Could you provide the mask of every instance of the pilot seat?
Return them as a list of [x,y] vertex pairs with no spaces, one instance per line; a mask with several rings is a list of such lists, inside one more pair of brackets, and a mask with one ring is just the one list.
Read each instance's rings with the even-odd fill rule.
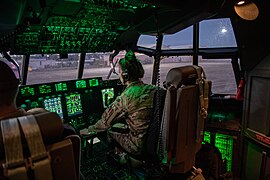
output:
[[[168,72],[164,86],[166,90],[160,90],[159,95],[155,97],[153,115],[148,131],[145,147],[145,153],[140,157],[129,154],[128,157],[134,158],[142,162],[142,166],[146,168],[145,173],[145,177],[148,179],[158,178],[152,176],[160,176],[159,179],[162,179],[178,177],[183,177],[183,179],[188,179],[193,174],[195,176],[192,170],[195,164],[195,157],[201,146],[203,139],[204,126],[207,115],[208,103],[208,98],[211,85],[211,82],[206,80],[204,71],[201,67],[190,65],[186,66],[173,68]],[[156,174],[148,168],[153,168],[157,168],[159,172]],[[159,103],[157,107],[157,102]]]

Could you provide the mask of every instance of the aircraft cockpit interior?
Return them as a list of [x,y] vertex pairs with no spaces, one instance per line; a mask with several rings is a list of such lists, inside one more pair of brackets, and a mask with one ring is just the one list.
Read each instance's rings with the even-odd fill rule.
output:
[[28,110],[35,108],[43,108],[51,112],[55,112],[63,119],[65,123],[71,124],[76,130],[80,130],[84,127],[94,124],[100,117],[103,112],[113,101],[116,97],[120,95],[124,88],[124,86],[120,83],[118,79],[110,80],[103,80],[99,77],[100,78],[92,78],[52,83],[29,85],[21,86],[19,90],[18,99],[17,103],[19,107]]
[[[51,165],[52,172],[57,169],[54,160],[61,161],[55,154],[54,145],[47,143],[51,141],[68,153],[74,154],[72,170],[77,171],[72,179],[201,179],[270,180],[270,61],[270,0],[165,0],[154,1],[148,0],[2,0],[0,4],[0,61],[8,65],[19,81],[15,107],[27,111],[37,108],[48,110],[50,119],[55,119],[56,126],[47,126],[42,115],[33,115],[40,127],[39,139],[44,140],[46,158],[38,158],[38,162],[46,159],[46,163]],[[128,52],[132,52],[144,71],[144,76],[138,79],[142,82],[156,86],[145,140],[144,153],[141,157],[124,151],[127,164],[123,165],[111,155],[117,150],[108,138],[108,131],[89,133],[89,137],[79,133],[83,130],[87,129],[103,118],[102,114],[111,107],[113,102],[130,86],[125,77],[129,78],[129,72],[122,69],[121,60],[126,59]],[[0,179],[13,176],[13,172],[23,165],[23,175],[33,179],[35,161],[28,157],[33,151],[29,148],[19,153],[26,164],[9,162],[9,150],[3,148],[6,138],[12,138],[12,133],[16,134],[16,141],[24,147],[28,141],[22,118],[11,117],[6,121],[1,118],[8,110],[1,103],[9,89],[4,89],[13,82],[5,82],[4,71],[0,71],[0,161],[3,168],[0,168]],[[56,140],[59,134],[68,125],[75,130],[74,138],[67,138],[64,143]],[[17,130],[10,133],[5,128],[17,118]],[[43,132],[48,132],[55,140],[49,138]],[[130,120],[135,117],[129,117],[125,114],[125,118]],[[50,149],[53,153],[50,161]],[[130,123],[127,128],[133,128]],[[134,69],[139,67],[133,64]],[[60,179],[53,174],[55,179]],[[146,98],[142,96],[136,99]]]

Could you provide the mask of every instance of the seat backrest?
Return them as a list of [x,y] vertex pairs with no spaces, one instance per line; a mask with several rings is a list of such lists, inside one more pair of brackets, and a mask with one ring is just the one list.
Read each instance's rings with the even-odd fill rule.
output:
[[2,165],[0,169],[0,179],[75,179],[79,179],[80,175],[80,138],[76,135],[71,135],[64,138],[62,136],[64,129],[61,118],[56,113],[50,112],[45,112],[34,115],[30,115],[14,118],[3,120],[0,121],[1,126],[0,133],[0,161]]
[[[202,92],[205,90],[200,90],[199,86],[200,82],[202,87],[209,83],[205,81],[197,81],[203,71],[201,67],[190,65],[171,69],[168,73],[164,85],[167,90],[163,114],[162,127],[162,142],[163,148],[161,153],[163,154],[163,163],[167,164],[171,173],[185,173],[193,167],[195,163],[195,158],[196,152],[200,149],[203,138],[204,117],[201,116],[202,108],[207,109],[207,98],[203,99],[203,96],[209,94]],[[201,107],[205,102],[201,102],[199,98],[202,93],[202,100],[205,100],[206,107]]]

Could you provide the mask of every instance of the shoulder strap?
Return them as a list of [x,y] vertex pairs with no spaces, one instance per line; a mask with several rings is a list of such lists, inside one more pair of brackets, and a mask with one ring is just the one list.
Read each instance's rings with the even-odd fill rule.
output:
[[18,119],[19,121],[25,136],[30,152],[31,157],[29,159],[31,167],[31,168],[34,172],[35,178],[37,180],[51,180],[53,179],[51,167],[50,162],[50,157],[46,150],[44,145],[39,127],[33,115],[29,115],[27,116],[19,117]]
[[5,151],[5,155],[6,161],[3,165],[4,172],[4,176],[9,178],[11,180],[19,179],[23,180],[27,180],[28,179],[27,174],[27,170],[25,160],[24,162],[23,152],[20,133],[19,126],[18,122],[16,118],[11,119],[7,120],[2,120],[1,123],[2,134],[4,147]]
[[[196,70],[198,78],[197,77],[196,83],[197,83],[199,87],[199,91],[200,109],[200,114],[204,120],[206,118],[208,114],[207,109],[208,111],[208,107],[209,99],[208,101],[209,91],[209,83],[206,79],[206,77],[205,73],[203,69],[197,66],[194,66]],[[203,73],[203,78],[202,76]]]
[[203,140],[203,135],[205,119],[207,118],[208,114],[208,107],[209,101],[208,99],[209,95],[209,91],[210,81],[206,80],[206,76],[204,71],[201,67],[197,66],[193,66],[196,70],[198,78],[197,77],[196,84],[198,84],[199,90],[199,105],[198,116],[196,136],[196,142],[198,142],[198,146],[197,149],[200,149],[202,140]]

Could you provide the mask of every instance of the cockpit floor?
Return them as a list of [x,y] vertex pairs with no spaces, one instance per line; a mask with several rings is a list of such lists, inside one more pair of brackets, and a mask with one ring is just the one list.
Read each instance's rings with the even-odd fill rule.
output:
[[105,179],[114,180],[121,180],[130,179],[129,177],[128,169],[126,165],[121,165],[115,162],[111,159],[106,156],[106,152],[114,150],[106,142],[102,141],[99,142],[95,143],[93,146],[92,153],[86,157],[84,150],[82,151],[81,162],[81,172],[85,178],[86,180],[98,179],[107,180]]

